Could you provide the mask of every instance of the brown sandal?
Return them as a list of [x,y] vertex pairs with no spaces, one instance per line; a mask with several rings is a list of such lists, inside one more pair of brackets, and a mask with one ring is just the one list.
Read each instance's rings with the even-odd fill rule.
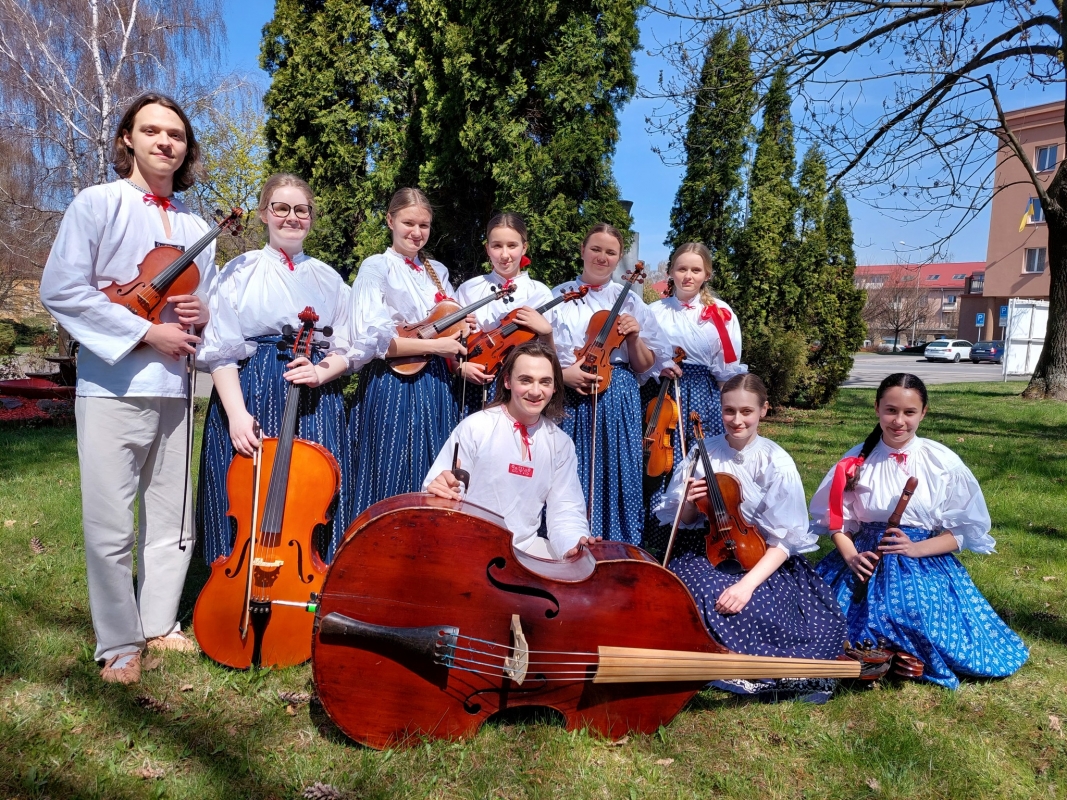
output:
[[[141,675],[141,652],[118,654],[107,661],[100,674],[101,678],[104,682],[124,684],[133,684],[139,682]],[[119,660],[130,656],[129,660],[123,667],[117,668],[113,665]]]

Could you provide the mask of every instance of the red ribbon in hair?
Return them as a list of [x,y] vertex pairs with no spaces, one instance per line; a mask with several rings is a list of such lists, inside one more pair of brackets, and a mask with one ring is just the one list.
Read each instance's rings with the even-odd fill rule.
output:
[[422,272],[422,267],[417,264],[413,259],[404,256],[404,262],[416,272]]
[[289,256],[283,249],[279,248],[279,252],[282,257],[283,263],[287,266],[290,271],[295,271],[295,264]]
[[829,516],[828,527],[831,532],[842,530],[843,526],[843,497],[846,483],[848,479],[856,475],[864,462],[864,458],[857,456],[843,458],[835,467],[830,489],[828,508]]
[[531,264],[531,260],[525,255],[520,259],[519,269],[523,269],[527,267]]
[[531,441],[529,437],[529,431],[526,425],[517,421],[514,424],[514,429],[519,431],[524,449],[523,459],[525,460],[532,461],[532,452]]
[[733,347],[726,325],[733,317],[730,311],[715,304],[711,304],[705,307],[700,316],[701,322],[712,321],[716,328],[722,345],[725,363],[729,364],[737,361],[738,357]]
[[170,198],[146,192],[143,196],[143,200],[148,206],[153,204],[166,210],[173,207],[173,203]]

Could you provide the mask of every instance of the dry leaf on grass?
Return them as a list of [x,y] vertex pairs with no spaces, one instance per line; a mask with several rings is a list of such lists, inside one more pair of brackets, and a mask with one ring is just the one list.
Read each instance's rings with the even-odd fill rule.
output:
[[1043,576],[1042,579],[1044,582],[1048,582],[1057,580],[1059,576]]
[[194,687],[193,684],[185,684],[180,687],[180,692],[186,692],[193,691]]
[[674,762],[674,758],[662,758],[657,760],[656,760],[655,764],[661,766],[669,766]]
[[166,774],[165,770],[161,769],[152,768],[149,766],[145,766],[132,771],[132,775],[147,780],[155,780],[163,778]]
[[873,792],[881,792],[881,784],[877,779],[873,778],[869,778],[866,780],[866,784]]
[[295,716],[297,713],[296,708],[292,704],[288,704],[285,708],[285,712],[290,716]]
[[1056,715],[1049,715],[1049,722],[1050,730],[1058,733],[1062,739],[1064,735],[1060,718]]
[[15,526],[16,522],[16,520],[5,520],[4,522],[4,526],[8,528],[13,527]]
[[608,742],[608,745],[614,747],[620,747],[626,745],[629,741],[629,737],[630,736],[626,735],[621,738],[617,740]]

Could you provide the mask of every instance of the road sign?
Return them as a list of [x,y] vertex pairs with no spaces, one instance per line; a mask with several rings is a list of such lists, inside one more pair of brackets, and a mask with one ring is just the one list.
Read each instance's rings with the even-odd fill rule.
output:
[[1000,327],[1006,327],[1008,318],[1008,305],[1002,305],[999,309],[999,319],[998,323]]
[[985,325],[985,321],[986,315],[984,312],[977,312],[976,315],[976,320],[975,324],[977,328],[981,328]]

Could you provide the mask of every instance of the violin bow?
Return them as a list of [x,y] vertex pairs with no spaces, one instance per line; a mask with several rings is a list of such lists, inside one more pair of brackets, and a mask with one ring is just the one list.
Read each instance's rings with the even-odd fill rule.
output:
[[[677,509],[662,564],[665,568],[668,564],[680,523],[680,519],[684,505],[687,500],[688,491],[692,483],[692,478],[696,465],[696,459],[692,459],[686,469],[683,484],[683,493]],[[679,429],[684,428],[684,426],[679,426]]]
[[596,455],[597,433],[597,404],[599,380],[595,378],[593,387],[592,410],[592,437],[591,456],[589,480],[589,496],[587,512],[587,519],[591,524],[594,504],[595,486]]
[[240,629],[241,640],[246,640],[250,619],[251,603],[253,584],[254,567],[256,555],[255,549],[258,532],[262,457],[263,436],[258,421],[254,421],[254,433],[259,441],[259,445],[253,454],[253,494],[250,537],[249,538],[249,555],[244,604]]
[[[682,412],[682,406],[680,394],[680,384],[678,379],[672,379],[674,383],[675,397],[679,413],[679,418],[684,419]],[[678,427],[680,450],[684,457],[687,452],[685,441],[685,425],[681,423]]]
[[[191,466],[193,450],[194,406],[195,400],[194,396],[197,371],[194,354],[186,354],[187,400],[185,412],[187,429],[186,436],[185,470],[183,486],[183,501],[179,537],[178,549],[183,552],[188,548],[184,541],[191,488]],[[195,334],[195,326],[190,323],[186,332],[190,334]]]

